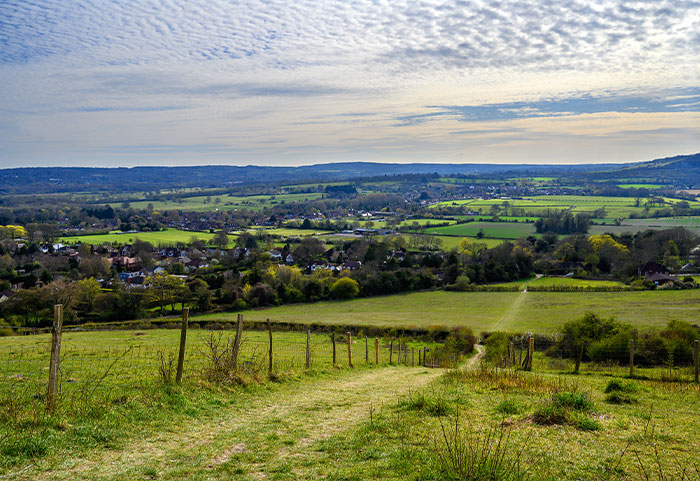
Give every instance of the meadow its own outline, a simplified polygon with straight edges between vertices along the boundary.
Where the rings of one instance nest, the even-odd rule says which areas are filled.
[[[342,301],[327,301],[310,304],[295,304],[244,312],[247,320],[262,321],[266,319],[297,323],[344,324],[390,327],[466,326],[477,332],[498,330],[516,332],[554,333],[567,321],[581,317],[586,310],[605,316],[612,316],[643,329],[664,327],[670,320],[679,319],[700,324],[700,293],[696,290],[676,291],[581,292],[466,292],[428,291]],[[195,319],[229,321],[235,318],[235,313],[213,313],[194,317]]]
[[[158,211],[169,210],[182,210],[202,212],[220,210],[238,210],[245,209],[255,211],[261,211],[268,207],[280,204],[311,201],[323,198],[323,193],[292,193],[290,194],[280,194],[237,196],[229,194],[211,195],[197,195],[162,201],[152,200],[133,201],[129,203],[130,207],[141,209],[146,209],[151,205],[153,209]],[[120,201],[109,204],[113,207],[121,206]]]
[[[604,208],[606,212],[603,218],[608,221],[612,220],[629,218],[632,214],[642,214],[644,209],[643,201],[640,206],[636,206],[636,200],[632,198],[597,196],[551,195],[533,196],[515,199],[470,199],[447,201],[436,204],[438,206],[454,206],[464,205],[477,212],[484,212],[489,210],[495,205],[503,209],[506,204],[511,207],[524,209],[528,212],[539,213],[549,210],[568,210],[575,213],[587,213],[591,214],[598,209]],[[680,201],[680,199],[664,198],[667,203],[672,204]],[[700,206],[700,202],[693,201],[688,204],[694,209]],[[651,209],[663,207],[659,205]]]
[[[500,239],[516,239],[532,235],[536,235],[534,224],[530,223],[500,222],[470,222],[468,223],[439,227],[425,229],[424,232],[432,234],[466,237],[475,237],[481,230],[485,238]]]
[[[137,239],[150,243],[155,246],[174,246],[178,244],[191,244],[193,239],[208,242],[214,238],[215,234],[202,232],[186,231],[169,228],[162,231],[144,232],[133,233],[117,231],[113,231],[108,234],[98,234],[74,236],[68,236],[60,238],[60,242],[67,244],[71,244],[84,243],[94,245],[111,244],[115,243],[120,244],[132,243]],[[229,247],[235,243],[236,236],[230,234],[229,239]]]

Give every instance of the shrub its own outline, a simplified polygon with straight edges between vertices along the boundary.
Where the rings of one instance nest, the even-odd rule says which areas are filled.
[[[329,292],[332,297],[338,299],[348,299],[353,298],[357,296],[359,292],[359,284],[355,280],[348,277],[344,277],[337,280],[331,287]]]

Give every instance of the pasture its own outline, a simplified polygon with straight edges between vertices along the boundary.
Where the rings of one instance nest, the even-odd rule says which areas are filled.
[[[494,205],[502,209],[506,207],[521,208],[530,213],[542,213],[548,210],[568,210],[574,213],[584,213],[593,214],[596,210],[604,208],[606,212],[603,219],[610,220],[629,218],[631,214],[641,214],[644,209],[643,200],[638,207],[634,198],[594,196],[558,195],[543,195],[526,197],[514,199],[466,199],[441,202],[436,206],[455,206],[464,205],[477,212],[484,213],[490,210]],[[680,199],[664,198],[666,204],[652,207],[652,209],[656,208],[667,207],[672,204],[680,201]],[[688,203],[694,208],[700,207],[700,202],[694,201]]]
[[[216,234],[191,231],[186,231],[169,228],[162,231],[145,232],[131,233],[127,232],[113,231],[108,234],[99,234],[61,237],[60,242],[67,244],[71,244],[83,243],[92,245],[115,244],[123,244],[132,243],[137,239],[147,242],[155,246],[174,246],[178,244],[191,244],[193,240],[200,240],[206,242],[210,241]],[[235,242],[236,236],[229,234],[229,247]]]
[[[112,244],[128,244],[133,242],[137,239],[158,246],[173,246],[179,244],[191,244],[193,240],[200,240],[208,243],[215,235],[208,232],[200,232],[172,229],[166,229],[161,231],[145,232],[129,232],[113,231],[108,234],[93,234],[74,236],[61,237],[60,242],[67,244],[74,244],[81,243],[93,245]],[[236,235],[229,235],[229,247],[236,241]]]
[[[158,211],[169,210],[182,210],[202,212],[220,210],[240,210],[245,209],[255,211],[261,211],[266,208],[281,204],[313,201],[323,197],[323,193],[294,193],[292,194],[281,194],[237,196],[231,194],[209,195],[200,195],[184,197],[178,197],[171,200],[150,200],[134,201],[129,203],[130,207],[141,209],[147,209],[150,204],[153,209]],[[119,202],[109,204],[113,207],[122,206]]]
[[[500,239],[516,239],[532,235],[536,235],[534,224],[530,223],[500,222],[470,222],[463,224],[459,224],[441,227],[427,228],[423,232],[439,235],[445,235],[465,237],[475,237],[482,230],[485,238]]]
[[[604,316],[615,316],[621,321],[630,323],[642,329],[663,327],[671,320],[678,319],[700,324],[700,290],[674,291],[588,292],[465,292],[429,291],[343,301],[326,301],[313,304],[295,304],[244,312],[246,319],[260,321],[267,319],[299,323],[346,324],[391,327],[467,326],[475,332],[499,330],[508,331],[548,333],[556,332],[564,322],[581,317],[588,310]],[[195,316],[196,319],[231,321],[236,314],[217,313]]]

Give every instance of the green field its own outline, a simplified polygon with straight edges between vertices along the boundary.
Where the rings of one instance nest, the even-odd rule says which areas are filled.
[[[503,208],[506,202],[511,207],[524,209],[528,212],[538,213],[550,210],[568,210],[575,213],[589,213],[602,208],[606,209],[605,219],[610,220],[621,218],[627,218],[632,214],[641,214],[644,208],[643,204],[636,208],[634,198],[596,196],[549,195],[545,196],[534,196],[516,199],[467,199],[441,202],[435,206],[454,206],[465,205],[475,211],[484,213],[489,211],[493,205]],[[700,207],[700,202],[688,202],[692,208]],[[671,203],[679,202],[680,199],[665,198],[666,202]],[[651,209],[664,207],[660,205]]]
[[[550,333],[557,331],[564,322],[581,317],[588,310],[604,316],[612,316],[641,328],[662,327],[670,320],[679,319],[700,324],[700,290],[677,291],[587,292],[457,292],[435,291],[402,294],[345,301],[328,301],[311,304],[289,305],[245,312],[246,319],[262,321],[268,318],[280,321],[306,323],[370,325],[390,327],[468,326],[476,332],[497,330]],[[218,313],[195,317],[204,320],[233,320],[236,314]]]
[[[621,188],[625,188],[646,189],[657,189],[666,187],[668,186],[663,184],[641,183],[626,183],[616,185]]]
[[[524,288],[527,286],[540,287],[563,286],[590,287],[625,287],[624,283],[616,281],[600,280],[577,279],[570,277],[562,277],[542,276],[544,277],[525,279],[513,282],[494,284],[497,286],[501,286],[505,287],[512,286],[521,286]]]
[[[84,243],[93,245],[114,244],[124,244],[131,243],[138,239],[142,241],[148,242],[156,246],[173,246],[179,243],[190,244],[193,239],[200,240],[207,242],[213,238],[215,234],[190,231],[184,231],[170,228],[162,231],[131,233],[123,233],[119,231],[114,231],[108,234],[100,234],[62,237],[59,241],[65,244],[71,244]],[[230,245],[235,242],[236,235],[229,235]]]
[[[470,222],[468,223],[426,229],[424,232],[439,235],[446,235],[466,237],[475,237],[479,231],[483,231],[484,237],[498,239],[516,239],[536,234],[534,224],[530,223],[498,222]]]
[[[276,205],[317,200],[323,197],[323,193],[298,193],[296,194],[280,194],[243,196],[225,195],[203,195],[181,198],[169,201],[151,201],[147,200],[130,202],[130,207],[141,209],[147,209],[150,203],[155,211],[170,210],[207,211],[245,209],[261,212],[264,208]],[[113,207],[119,207],[122,203],[117,202],[109,204]]]

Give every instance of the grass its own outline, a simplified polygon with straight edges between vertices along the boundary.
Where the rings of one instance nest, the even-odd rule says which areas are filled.
[[[131,233],[123,233],[119,231],[114,231],[107,234],[102,234],[86,235],[62,237],[59,241],[65,244],[75,244],[79,242],[94,245],[111,244],[115,243],[120,244],[132,243],[137,239],[150,243],[156,246],[173,246],[179,243],[186,244],[191,244],[194,239],[206,242],[214,238],[215,234],[201,232],[185,231],[169,228],[162,231]],[[236,236],[230,235],[229,237],[230,241],[229,246],[234,244]]]
[[[302,323],[345,324],[395,327],[466,326],[477,332],[497,329],[512,332],[529,331],[543,333],[555,332],[567,321],[581,317],[584,312],[591,311],[606,317],[615,315],[620,321],[630,323],[640,328],[661,328],[671,320],[682,319],[692,323],[700,323],[700,292],[696,290],[663,291],[601,292],[466,292],[428,291],[341,301],[327,301],[310,304],[295,304],[245,312],[246,319],[260,321],[270,318],[281,321]],[[236,315],[232,313],[215,313],[193,317],[199,319],[232,321]]]
[[[507,287],[516,285],[520,285],[524,288],[529,286],[538,287],[566,286],[589,287],[625,287],[624,283],[617,281],[600,280],[578,279],[571,277],[562,277],[542,276],[544,277],[526,279],[505,283],[493,284],[496,286],[500,286]]]
[[[433,234],[458,236],[465,237],[474,237],[482,230],[485,237],[489,238],[510,239],[516,239],[530,235],[535,235],[535,229],[534,224],[528,223],[494,222],[469,222],[471,223],[453,225],[426,229],[425,232]]]
[[[170,201],[151,201],[147,200],[130,202],[130,207],[140,209],[147,209],[150,203],[155,211],[172,210],[181,210],[205,212],[219,210],[240,210],[244,209],[256,211],[261,211],[268,207],[276,205],[312,201],[323,197],[323,193],[302,193],[300,194],[281,194],[244,196],[224,195],[200,195],[185,197]],[[109,204],[113,207],[121,206],[120,202]]]
[[[568,210],[574,213],[586,213],[590,214],[603,207],[606,211],[605,220],[610,221],[620,218],[628,218],[632,214],[641,214],[644,208],[643,204],[637,208],[634,198],[597,196],[553,195],[544,195],[542,196],[532,196],[516,199],[467,199],[441,202],[436,206],[450,206],[467,205],[472,211],[483,212],[489,212],[493,205],[503,208],[506,201],[510,207],[522,208],[529,212],[538,213],[550,210]],[[691,207],[696,208],[700,206],[700,201],[689,202]],[[680,201],[680,199],[665,198],[666,202],[673,203]],[[662,205],[651,209],[661,208]]]

